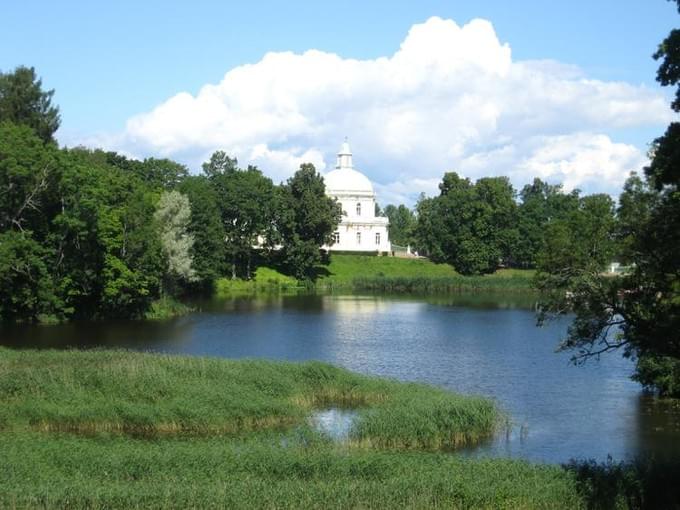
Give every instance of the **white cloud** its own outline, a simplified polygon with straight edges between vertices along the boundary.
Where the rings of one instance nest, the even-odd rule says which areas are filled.
[[[642,155],[638,149],[632,145],[613,142],[607,135],[580,132],[566,135],[529,137],[516,143],[509,143],[497,148],[472,154],[460,161],[461,173],[473,177],[480,177],[487,174],[489,169],[498,168],[510,169],[505,173],[516,183],[529,183],[535,176],[553,183],[562,183],[567,191],[577,188],[586,189],[590,192],[608,192],[620,190],[623,183],[631,171],[639,170],[648,163],[648,159]]]
[[[238,157],[241,164],[257,164],[277,182],[292,174],[302,161],[311,161],[320,169],[332,167],[335,151],[346,134],[350,137],[357,166],[375,182],[383,204],[395,199],[411,202],[420,191],[432,192],[444,171],[454,169],[473,178],[485,175],[510,175],[517,186],[536,176],[563,181],[567,187],[590,187],[615,193],[629,170],[637,168],[646,160],[636,147],[611,141],[608,130],[664,124],[671,118],[664,96],[641,86],[589,79],[576,67],[553,61],[512,61],[510,46],[499,41],[490,22],[478,19],[460,27],[453,21],[434,18],[413,26],[395,54],[372,60],[356,60],[321,51],[267,53],[259,62],[230,69],[219,84],[204,86],[196,96],[181,92],[150,111],[130,118],[124,132],[112,138],[113,148],[178,158],[196,168],[213,150],[222,149]]]

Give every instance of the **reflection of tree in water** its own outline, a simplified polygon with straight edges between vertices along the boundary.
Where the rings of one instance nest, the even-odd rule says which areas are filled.
[[[641,395],[637,402],[637,419],[636,436],[637,444],[635,449],[639,452],[653,452],[654,457],[680,459],[680,443],[678,439],[680,435],[680,400],[660,398],[649,395]]]
[[[0,334],[0,345],[16,348],[54,348],[58,349],[103,347],[110,348],[159,349],[183,342],[189,335],[193,322],[189,317],[163,321],[134,320],[80,321],[54,325],[22,325],[1,329]]]

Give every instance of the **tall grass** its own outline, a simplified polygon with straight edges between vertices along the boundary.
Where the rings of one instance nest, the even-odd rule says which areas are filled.
[[[557,466],[535,466],[526,462],[507,460],[471,460],[440,453],[404,452],[365,450],[343,450],[328,442],[310,441],[310,432],[300,432],[295,435],[261,433],[242,439],[212,437],[139,440],[122,437],[91,439],[70,435],[46,435],[34,433],[0,434],[0,451],[4,453],[0,473],[0,507],[9,508],[389,508],[583,508],[574,479]]]
[[[352,289],[363,291],[394,293],[446,293],[467,291],[488,290],[511,291],[532,291],[532,274],[528,272],[523,274],[512,274],[507,276],[502,273],[480,276],[463,276],[459,275],[448,277],[389,277],[383,276],[359,277],[352,280]]]
[[[501,424],[499,413],[495,405],[488,399],[454,396],[442,391],[439,395],[426,386],[411,385],[402,395],[396,395],[389,403],[375,405],[361,416],[352,429],[350,435],[350,443],[357,446],[379,448],[422,449],[450,449],[477,443],[490,437]]]
[[[87,434],[115,434],[145,437],[235,435],[303,423],[313,408],[333,406],[358,407],[371,406],[372,412],[361,413],[360,422],[372,423],[385,413],[394,419],[411,422],[409,432],[419,437],[411,443],[431,447],[438,441],[426,429],[429,424],[422,420],[419,428],[413,421],[413,413],[422,413],[432,406],[432,413],[438,413],[440,431],[436,437],[448,434],[452,437],[481,438],[493,432],[494,422],[485,414],[477,414],[481,405],[498,420],[500,414],[492,403],[477,398],[460,396],[436,388],[362,376],[318,361],[299,364],[255,360],[242,361],[146,354],[121,351],[12,351],[0,348],[0,424],[8,429]],[[400,446],[380,436],[380,428],[367,428],[360,438],[369,438],[378,446]]]
[[[565,468],[507,459],[472,459],[447,453],[441,449],[478,441],[493,431],[501,415],[490,400],[456,395],[433,387],[362,376],[322,363],[297,364],[260,361],[236,361],[156,355],[118,351],[16,351],[0,348],[0,508],[539,508],[562,509],[601,508],[677,508],[680,501],[677,485],[678,465],[659,469],[643,465],[575,463]],[[337,443],[311,427],[307,419],[312,409],[343,405],[356,408],[359,418],[347,443]]]
[[[144,318],[151,320],[158,320],[167,319],[180,316],[185,315],[193,311],[191,307],[178,301],[171,297],[165,296],[152,302],[149,310],[145,314]]]

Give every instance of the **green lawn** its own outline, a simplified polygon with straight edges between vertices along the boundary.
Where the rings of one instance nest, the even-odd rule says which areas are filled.
[[[329,275],[320,279],[321,283],[328,283],[350,285],[354,279],[359,278],[382,276],[390,278],[403,277],[448,278],[460,276],[451,265],[445,264],[436,264],[427,259],[417,259],[339,254],[331,255],[331,264],[327,268]]]
[[[319,267],[319,277],[314,287],[318,289],[364,290],[394,292],[442,292],[483,289],[494,290],[531,290],[534,270],[501,269],[490,275],[478,276],[463,276],[458,273],[449,264],[436,264],[427,259],[416,259],[343,254],[332,254],[330,265]],[[252,281],[221,279],[217,281],[217,294],[223,294],[275,290],[293,290],[307,287],[293,278],[268,267],[258,267]]]

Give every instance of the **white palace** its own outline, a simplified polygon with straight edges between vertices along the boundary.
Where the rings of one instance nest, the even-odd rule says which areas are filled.
[[[327,195],[336,199],[341,204],[343,213],[338,229],[334,234],[334,244],[322,247],[331,251],[378,252],[391,252],[391,244],[388,237],[388,218],[375,216],[375,195],[372,184],[365,175],[353,168],[352,155],[348,142],[345,140],[337,156],[336,169],[324,176]]]

